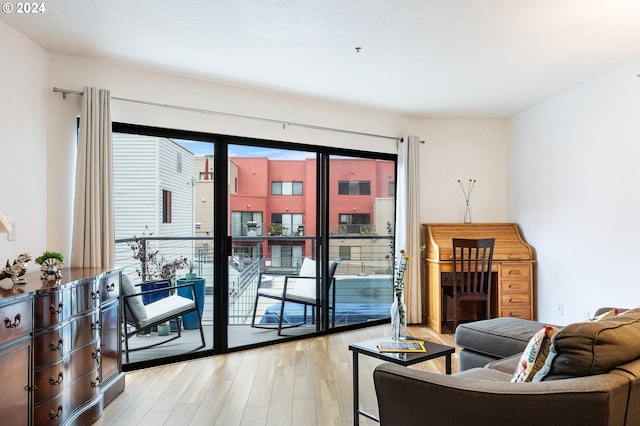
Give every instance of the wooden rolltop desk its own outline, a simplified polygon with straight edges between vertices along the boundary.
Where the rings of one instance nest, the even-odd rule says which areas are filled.
[[[422,224],[422,243],[426,245],[423,258],[423,277],[425,282],[427,315],[427,324],[439,333],[443,332],[442,323],[442,285],[447,283],[447,275],[452,273],[452,238],[478,239],[483,238],[495,238],[495,242],[492,269],[494,273],[491,309],[493,316],[519,317],[525,319],[534,319],[533,301],[533,268],[534,258],[532,248],[522,238],[517,224],[509,223],[480,223],[474,224],[447,223],[443,224]]]

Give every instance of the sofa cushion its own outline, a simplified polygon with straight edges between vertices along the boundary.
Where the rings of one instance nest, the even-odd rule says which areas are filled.
[[[552,336],[559,330],[551,326],[545,326],[536,333],[531,339],[521,356],[511,381],[515,383],[527,382],[532,381],[536,373],[541,370],[549,353]]]
[[[545,325],[538,322],[516,318],[501,317],[492,319],[460,324],[456,329],[455,336],[455,341],[456,345],[477,352],[489,355],[497,359],[517,354],[521,354],[527,345],[531,337]]]
[[[640,308],[636,308],[617,315],[608,317],[599,321],[587,321],[568,325],[555,334],[552,340],[552,354],[547,360],[547,375],[538,378],[546,380],[563,377],[575,377],[607,373],[617,366],[628,363],[640,357]]]

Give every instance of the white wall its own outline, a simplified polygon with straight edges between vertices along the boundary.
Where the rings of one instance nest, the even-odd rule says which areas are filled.
[[[0,233],[0,270],[8,259],[13,260],[21,253],[30,252],[34,258],[40,255],[45,249],[45,242],[48,219],[46,212],[48,189],[46,178],[47,162],[46,104],[44,95],[46,83],[46,52],[8,26],[0,22],[0,57],[3,63],[0,81],[0,208],[10,221],[16,221],[16,241],[8,241],[6,233]],[[56,251],[59,247],[47,247]]]
[[[581,320],[600,306],[617,306],[634,307],[640,304],[640,280],[637,272],[640,250],[637,244],[640,239],[640,161],[640,79],[636,76],[640,70],[640,57],[513,117],[510,124],[509,177],[509,217],[519,222],[527,239],[537,251],[538,317],[541,321],[558,324]],[[558,311],[559,305],[563,305],[563,316]]]
[[[421,147],[421,219],[422,223],[462,222],[464,218],[464,196],[457,180],[461,180],[466,189],[469,178],[477,180],[470,198],[472,222],[503,222],[507,220],[507,120],[430,119],[423,121],[422,126],[418,133],[425,142]]]

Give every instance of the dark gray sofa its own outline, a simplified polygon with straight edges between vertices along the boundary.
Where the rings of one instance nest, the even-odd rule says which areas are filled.
[[[378,401],[381,425],[540,425],[640,425],[640,307],[602,321],[570,324],[556,333],[551,341],[555,357],[550,358],[549,374],[543,382],[511,383],[521,353],[492,362],[484,368],[471,367],[453,375],[442,375],[408,368],[389,363],[380,364],[374,371],[374,380]],[[500,342],[497,346],[503,349],[483,351],[473,349],[469,359],[479,362],[486,357],[500,356],[498,352],[510,351],[519,344],[515,342]],[[504,321],[487,320],[502,326]],[[523,336],[514,339],[524,340]]]

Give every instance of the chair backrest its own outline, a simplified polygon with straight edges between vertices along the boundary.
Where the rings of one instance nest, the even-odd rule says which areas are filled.
[[[479,239],[465,239],[453,238],[453,284],[454,290],[459,297],[470,296],[478,297],[483,296],[490,297],[491,290],[492,262],[495,238]]]
[[[298,275],[300,278],[296,279],[295,290],[295,294],[303,294],[314,299],[316,296],[316,261],[312,259],[305,257],[302,264]],[[329,264],[328,279],[325,294],[326,299],[328,296],[329,290],[333,284],[335,273],[338,265],[336,261],[330,261]]]
[[[146,321],[147,317],[146,309],[142,301],[142,298],[134,285],[126,274],[123,274],[121,283],[122,295],[122,304],[121,308],[124,313],[126,322],[136,326],[142,321]]]
[[[123,306],[120,307],[124,312],[126,322],[132,325],[137,326],[148,319],[146,308],[141,293],[136,286],[132,283],[127,275],[123,274],[121,283]],[[158,284],[161,288],[163,284],[170,285],[170,281],[165,279],[160,280],[144,282],[148,285]]]

